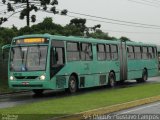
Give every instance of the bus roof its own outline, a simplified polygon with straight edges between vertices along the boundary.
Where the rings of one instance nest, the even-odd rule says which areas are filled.
[[[106,43],[106,42],[110,44],[116,44],[120,43],[121,40],[120,39],[110,40],[99,39],[91,38],[82,37],[70,36],[53,35],[47,34],[33,34],[31,35],[25,35],[12,38],[15,39],[19,39],[28,38],[37,37],[50,38],[55,40],[59,40],[72,41],[85,42],[100,43]],[[137,45],[150,46],[157,46],[153,44],[145,44],[141,42],[126,41],[128,42],[125,42],[129,45],[135,45],[139,46]]]

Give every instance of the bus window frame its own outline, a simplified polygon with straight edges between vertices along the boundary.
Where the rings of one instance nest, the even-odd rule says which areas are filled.
[[[110,44],[107,44],[104,46],[109,46],[109,52],[107,52],[107,47],[106,48],[106,59],[107,61],[111,61],[112,60],[111,55],[111,49]],[[107,54],[109,54],[109,59],[107,58]]]
[[[81,53],[80,48],[80,43],[79,42],[71,41],[67,41],[66,44],[66,56],[67,58],[66,58],[68,62],[76,61],[80,61],[81,60],[81,56],[80,51]],[[68,60],[68,56],[68,52],[77,52],[79,53],[79,59],[75,60]],[[79,51],[69,51],[71,50],[68,51],[68,43],[77,43],[77,48],[78,46],[77,50]]]
[[[106,61],[106,57],[107,59],[106,54],[106,45],[102,43],[98,43],[96,46],[97,51],[96,49],[97,53],[97,61]],[[104,49],[104,51],[102,52],[103,51],[99,51],[99,45],[103,45]],[[104,54],[104,59],[102,59],[99,57],[99,53],[103,53]],[[100,58],[100,59],[99,60],[99,58]]]
[[[80,60],[83,61],[93,61],[93,48],[93,44],[88,42],[80,42]],[[86,56],[84,60],[82,58],[82,52],[84,52],[85,54],[89,51],[85,51],[82,51],[82,43],[83,44],[89,44],[91,47],[91,51],[90,50],[89,52],[91,52],[92,56],[91,54],[91,56],[88,56],[92,58],[89,60],[86,59]]]
[[[148,57],[149,53],[148,48],[147,46],[141,46],[141,59],[146,60],[150,59],[149,58],[149,55]],[[145,58],[144,59],[143,54],[146,54],[147,57]],[[144,52],[144,48],[148,49],[147,50],[147,52]]]
[[[56,50],[56,48],[62,48],[63,55],[64,53],[63,60],[64,64],[59,64],[60,66],[64,66],[66,63],[66,59],[65,46],[65,41],[63,41],[54,39],[52,40],[51,41],[51,47],[50,51],[51,51],[50,55],[51,59],[50,57],[51,62],[50,60],[50,66],[53,67],[54,67],[54,61],[51,60],[55,60],[53,58],[55,53],[54,53]],[[59,46],[54,44],[54,42],[61,42],[61,45]],[[58,65],[57,63],[56,65]],[[63,43],[63,44],[62,45],[62,43]]]
[[[142,60],[142,49],[141,48],[142,46],[134,46],[134,48],[135,60]],[[139,47],[140,49],[140,52],[136,52],[135,49],[137,47]],[[140,55],[141,57],[139,58],[136,57],[136,53],[140,53]]]
[[[116,44],[110,44],[110,49],[111,61],[115,61],[119,60],[119,56],[118,45]],[[112,52],[112,46],[116,46],[116,52]],[[116,54],[115,53],[117,54],[117,58],[115,59],[113,59],[112,54]]]
[[[127,56],[129,60],[135,60],[135,53],[134,46],[132,45],[128,45],[127,48],[127,53],[132,53],[133,54],[133,58],[131,58]],[[129,51],[129,47],[132,47],[133,52],[131,52]]]

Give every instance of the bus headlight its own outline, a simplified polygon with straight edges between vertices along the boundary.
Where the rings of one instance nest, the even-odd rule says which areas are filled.
[[[45,75],[41,75],[43,76],[40,76],[40,80],[44,80],[45,79]]]
[[[14,77],[12,76],[10,76],[10,80],[14,80]]]

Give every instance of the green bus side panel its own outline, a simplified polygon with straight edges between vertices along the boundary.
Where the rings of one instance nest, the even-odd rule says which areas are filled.
[[[55,84],[62,87],[60,88],[66,88],[68,87],[69,75],[70,77],[72,73],[77,74],[79,82],[79,87],[83,88],[88,87],[98,86],[105,85],[108,83],[108,77],[109,73],[111,70],[115,71],[116,79],[118,82],[119,78],[119,65],[117,65],[117,61],[100,61],[95,63],[94,61],[71,61],[73,62],[68,62],[65,66],[65,67],[60,70],[55,77],[53,77],[51,81],[55,81],[57,83]],[[57,81],[57,76],[59,76],[58,80]],[[64,77],[65,74],[68,77]],[[60,84],[64,84],[65,85],[60,85]],[[58,88],[60,87],[55,87]],[[59,82],[60,81],[62,82]]]
[[[158,69],[158,68],[157,64],[156,59],[152,59],[148,60],[128,60],[128,79],[133,79],[140,78],[142,77],[143,69],[146,68],[148,72],[148,77],[152,77],[157,75]]]

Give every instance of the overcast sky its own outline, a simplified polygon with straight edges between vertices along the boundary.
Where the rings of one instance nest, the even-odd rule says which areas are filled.
[[[145,0],[151,2],[147,2],[149,3],[139,0],[58,0],[60,4],[56,7],[59,9],[67,9],[68,11],[81,13],[86,14],[113,19],[118,20],[147,24],[160,26],[160,0]],[[125,36],[129,38],[134,41],[143,42],[149,43],[160,44],[160,29],[154,29],[134,27],[125,26],[108,23],[100,22],[101,21],[110,22],[114,22],[115,21],[101,20],[103,19],[91,18],[87,17],[68,13],[68,15],[84,18],[92,19],[96,20],[100,20],[99,22],[97,21],[93,21],[87,20],[87,26],[93,26],[97,24],[101,24],[101,28],[104,32],[108,32],[110,36],[114,36],[118,38],[122,36]],[[54,15],[47,13],[42,12],[38,12],[37,15],[37,22],[41,22],[46,17],[53,17],[54,22],[59,24],[64,25],[68,24],[71,18],[66,16]],[[5,23],[1,26],[7,27],[11,27],[14,23],[15,26],[21,27],[25,25],[25,21],[23,21],[18,19],[19,15],[20,14],[16,14]],[[5,9],[7,7],[0,6],[0,11]],[[132,1],[142,2],[141,3],[137,3]],[[0,14],[1,18],[2,14]]]

